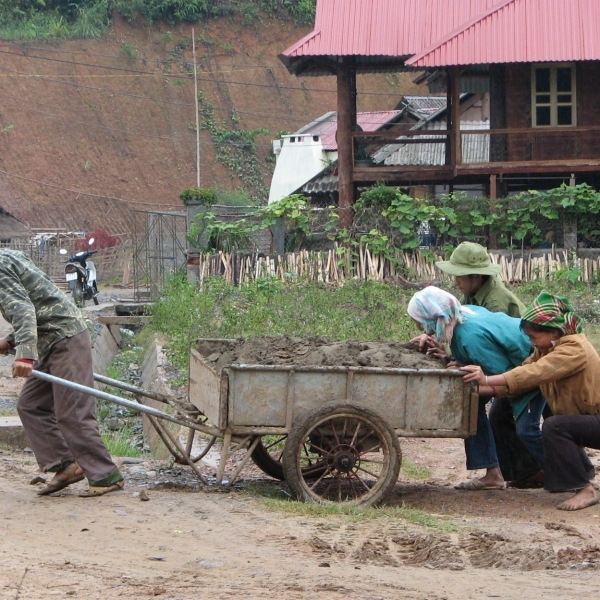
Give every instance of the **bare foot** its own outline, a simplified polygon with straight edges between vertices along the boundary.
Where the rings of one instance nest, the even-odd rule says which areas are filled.
[[[582,509],[598,504],[599,500],[593,485],[589,484],[577,492],[573,497],[558,505],[556,509],[568,511],[573,511]]]
[[[478,480],[483,484],[487,486],[501,487],[505,487],[505,481],[502,475],[500,468],[496,467],[487,469],[486,474]]]
[[[505,489],[506,484],[499,467],[487,469],[486,474],[482,477],[478,479],[470,479],[454,487],[460,489],[473,491],[495,489]]]

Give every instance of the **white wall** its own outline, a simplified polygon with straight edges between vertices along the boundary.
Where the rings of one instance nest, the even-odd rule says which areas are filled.
[[[338,157],[336,153],[332,155],[325,152],[320,139],[318,135],[295,134],[283,136],[281,140],[277,140],[273,143],[277,160],[270,188],[269,203],[275,202],[293,193],[324,169],[329,159]]]

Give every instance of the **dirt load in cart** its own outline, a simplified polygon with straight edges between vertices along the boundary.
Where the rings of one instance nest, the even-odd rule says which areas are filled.
[[[472,387],[463,382],[461,371],[442,368],[437,360],[420,354],[411,344],[375,342],[333,342],[320,338],[296,338],[285,336],[256,338],[248,340],[198,339],[190,355],[189,401],[204,415],[223,439],[224,451],[234,442],[248,443],[248,453],[266,474],[286,481],[297,498],[304,501],[365,506],[381,502],[395,487],[401,464],[400,437],[466,437],[476,432],[477,395]],[[224,472],[221,464],[217,478],[220,482]]]

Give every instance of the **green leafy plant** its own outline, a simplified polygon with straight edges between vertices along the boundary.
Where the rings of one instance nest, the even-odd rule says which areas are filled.
[[[391,256],[392,248],[411,249],[417,248],[421,244],[418,232],[421,223],[435,217],[435,208],[413,198],[397,188],[393,188],[379,184],[363,193],[355,206],[356,217],[355,221],[361,241],[368,243],[370,248],[374,243],[380,252],[387,256]],[[369,234],[360,231],[365,226],[369,228]]]
[[[124,57],[131,60],[135,60],[140,56],[136,48],[127,43],[123,42],[120,47],[120,54]]]
[[[79,0],[75,3],[71,0],[0,0],[0,37],[11,40],[89,38],[98,38],[107,30],[111,23],[113,11],[117,10],[126,21],[132,22],[140,15],[150,23],[162,21],[174,26],[185,22],[194,23],[208,19],[238,14],[247,24],[261,17],[259,11],[283,19],[289,19],[302,24],[314,22],[315,0],[234,0],[230,2],[214,2],[210,0]],[[165,41],[172,41],[167,31]]]
[[[307,212],[307,202],[305,197],[299,194],[294,194],[272,203],[261,209],[260,214],[262,220],[260,224],[260,228],[269,229],[273,238],[274,233],[273,229],[278,219],[283,219],[285,223],[286,239],[286,248],[295,251],[300,249],[304,240],[311,235],[309,224],[309,218]]]
[[[193,246],[205,252],[213,252],[250,251],[253,247],[251,234],[253,229],[246,219],[240,219],[230,222],[217,219],[216,215],[210,211],[196,215],[195,220],[190,226],[187,238]],[[207,241],[206,246],[200,242],[204,237]]]
[[[600,215],[600,194],[588,185],[563,186],[547,191],[529,191],[493,201],[486,197],[470,198],[461,193],[444,195],[437,198],[424,200],[411,197],[398,188],[378,184],[362,194],[354,206],[355,220],[353,229],[345,233],[337,232],[337,240],[345,244],[355,244],[361,239],[387,256],[392,248],[408,250],[418,247],[420,243],[418,232],[421,225],[426,223],[436,233],[438,246],[446,249],[453,248],[462,241],[478,241],[485,244],[489,235],[495,235],[501,247],[537,247],[543,239],[549,223],[560,220],[569,215],[578,220],[578,232],[588,244],[600,244],[600,226],[597,218],[590,219],[589,215]],[[389,247],[384,252],[382,235],[386,237]],[[336,228],[330,225],[331,238]]]
[[[81,0],[76,3],[69,0],[0,0],[0,38],[11,40],[45,39],[92,38],[97,38],[105,32],[110,24],[112,12],[112,0]]]
[[[216,192],[210,188],[188,187],[180,192],[179,197],[185,205],[192,203],[198,203],[202,205],[210,207],[217,203],[218,200]]]
[[[240,120],[235,114],[231,115],[232,128],[227,127],[224,122],[218,124],[214,116],[214,107],[202,92],[198,92],[198,97],[202,122],[202,127],[208,130],[210,134],[215,147],[217,160],[230,169],[231,173],[242,181],[253,200],[261,203],[266,199],[267,191],[263,181],[263,174],[255,140],[258,135],[265,135],[269,133],[267,129],[261,128],[246,130],[240,127]]]
[[[355,147],[354,152],[354,161],[371,161],[371,157],[368,152],[367,146],[363,144],[360,144]]]
[[[354,208],[358,209],[356,210],[373,208],[382,210],[388,208],[396,198],[399,192],[397,188],[390,187],[380,183],[379,183],[374,186],[360,195],[358,206]]]

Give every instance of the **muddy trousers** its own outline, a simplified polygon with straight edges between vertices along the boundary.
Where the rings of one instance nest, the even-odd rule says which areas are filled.
[[[486,407],[491,398],[486,396],[480,396],[478,405],[477,426],[476,434],[465,439],[464,444],[466,456],[466,466],[467,470],[473,470],[494,468],[499,466],[499,462],[494,438],[490,422],[488,418]]]
[[[550,492],[561,492],[581,489],[587,486],[589,482],[595,475],[595,470],[585,451],[584,447],[600,449],[600,415],[574,415],[572,416],[553,416],[544,421],[542,431],[545,455],[545,467],[544,488]]]
[[[543,469],[544,457],[541,427],[541,418],[546,402],[539,392],[529,403],[515,422],[511,401],[507,398],[495,398],[489,413],[489,419],[494,435],[499,462],[503,477],[507,481],[518,481],[534,475]]]
[[[41,470],[47,472],[64,463],[77,461],[90,481],[103,480],[117,469],[101,438],[95,415],[95,401],[94,396],[55,384],[31,377],[26,380],[18,400],[17,409],[33,451]],[[53,345],[49,354],[42,361],[34,363],[34,369],[89,387],[94,386],[90,334],[86,330],[74,336],[62,339]]]

